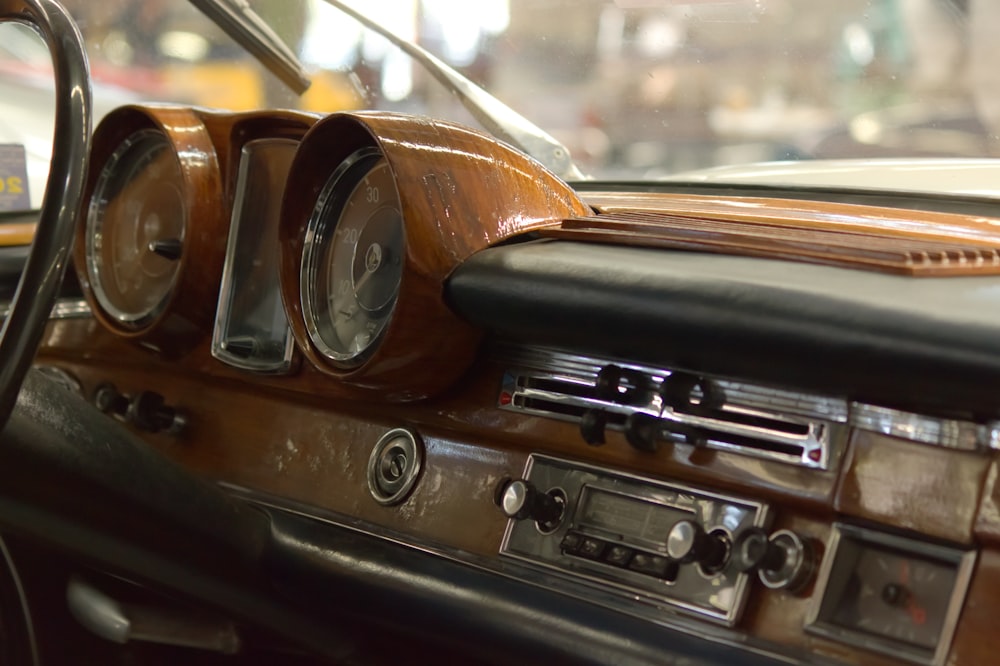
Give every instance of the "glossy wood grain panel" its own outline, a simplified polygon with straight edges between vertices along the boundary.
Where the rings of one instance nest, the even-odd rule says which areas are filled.
[[[518,234],[557,224],[562,217],[589,214],[589,210],[568,186],[529,158],[483,134],[461,126],[395,114],[335,114],[317,123],[304,139],[293,163],[284,200],[281,234],[281,269],[283,298],[297,343],[316,368],[339,379],[340,386],[394,401],[414,400],[439,392],[457,378],[470,364],[481,334],[452,314],[442,298],[443,281],[470,254]],[[394,312],[374,353],[357,368],[345,368],[321,354],[307,334],[300,301],[300,270],[307,224],[325,184],[347,158],[364,148],[376,148],[387,160],[395,181],[403,219],[405,242],[403,271]]]
[[[874,433],[857,431],[853,438],[850,458],[837,496],[836,507],[840,512],[964,544],[971,543],[980,500],[991,458],[987,454],[963,452],[918,444]]]
[[[252,377],[208,380],[177,368],[163,367],[150,374],[149,364],[125,359],[114,365],[97,358],[70,360],[48,353],[46,357],[81,379],[88,394],[101,382],[110,380],[127,393],[153,388],[190,417],[189,427],[180,435],[141,435],[153,446],[195,473],[307,505],[321,517],[329,512],[345,515],[415,541],[491,558],[497,555],[506,520],[493,503],[493,493],[500,479],[520,476],[530,449],[590,461],[714,489],[726,488],[726,465],[731,465],[730,482],[742,496],[760,499],[771,494],[754,487],[762,478],[746,478],[738,485],[736,460],[700,469],[673,457],[652,459],[614,441],[599,449],[579,446],[567,424],[522,417],[486,407],[475,382],[460,396],[445,396],[424,406],[366,404],[334,398],[308,400],[297,394],[260,390]],[[854,664],[889,665],[893,661],[803,632],[804,619],[816,596],[812,585],[797,596],[767,589],[754,580],[747,608],[735,631],[803,653],[821,655]],[[420,433],[426,452],[424,471],[413,494],[399,507],[382,507],[369,496],[365,478],[370,449],[384,432],[400,425]],[[773,529],[791,529],[822,544],[829,538],[832,512],[788,496],[770,502],[775,515]],[[976,612],[996,612],[1000,607],[1000,597],[981,599]],[[955,645],[966,651],[972,637],[961,637]],[[476,372],[493,380],[491,371]],[[61,337],[55,329],[48,340]],[[110,335],[98,327],[97,334]]]
[[[997,620],[1000,615],[1000,551],[994,550],[981,551],[976,565],[947,663],[951,666],[984,665],[998,663],[997,635]]]
[[[1000,482],[1000,460],[994,455],[987,471],[975,524],[975,532],[977,539],[985,543],[1000,544]]]
[[[545,235],[578,240],[694,250],[765,257],[773,257],[915,275],[967,275],[1000,273],[1000,235],[996,231],[997,220],[975,216],[903,210],[846,204],[740,197],[714,197],[660,193],[595,193],[588,198],[602,215],[567,219],[559,229],[547,230]]]
[[[181,384],[198,383],[198,391],[232,391],[272,397],[333,413],[345,413],[375,421],[394,420],[522,454],[539,451],[650,475],[701,483],[717,489],[745,493],[780,505],[805,506],[832,515],[833,498],[841,459],[835,458],[831,470],[821,471],[719,451],[707,456],[694,455],[690,445],[663,446],[657,453],[642,452],[629,445],[621,432],[609,431],[604,447],[586,446],[576,424],[499,409],[497,405],[505,367],[493,361],[480,361],[454,386],[428,401],[390,405],[378,400],[347,399],[332,385],[330,378],[305,364],[296,376],[270,377],[250,374],[225,366],[211,357],[206,341],[179,362],[162,362],[141,349],[126,344],[89,319],[52,321],[39,361],[71,367],[97,382],[108,381],[118,384],[123,373],[146,378],[144,384],[128,388],[132,390],[152,389],[175,397],[181,407],[198,410],[216,409],[212,404],[194,398]],[[236,397],[226,403],[244,418],[266,422],[277,417],[265,405],[259,409],[245,409]],[[233,443],[243,453],[231,457],[232,465],[251,464],[264,453]],[[287,421],[287,432],[295,437],[300,425]],[[89,350],[82,360],[79,349]]]
[[[176,280],[164,308],[152,321],[140,327],[126,326],[105,312],[97,301],[87,268],[86,245],[88,205],[84,206],[77,227],[74,251],[74,261],[84,294],[102,324],[119,334],[174,357],[188,350],[211,330],[227,238],[227,211],[222,205],[222,183],[214,145],[200,118],[189,109],[170,107],[132,107],[120,107],[106,116],[95,132],[91,155],[91,165],[85,191],[85,201],[90,201],[102,169],[117,148],[131,135],[140,130],[152,129],[167,137],[180,167],[181,181],[158,185],[174,189],[185,211],[183,243]],[[139,252],[151,252],[151,248],[140,248]],[[137,200],[134,205],[139,207],[145,202]]]

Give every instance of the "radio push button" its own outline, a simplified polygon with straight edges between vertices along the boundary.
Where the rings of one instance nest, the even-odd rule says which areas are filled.
[[[625,567],[632,558],[635,553],[634,549],[627,546],[619,545],[609,545],[603,556],[603,561],[614,566]]]

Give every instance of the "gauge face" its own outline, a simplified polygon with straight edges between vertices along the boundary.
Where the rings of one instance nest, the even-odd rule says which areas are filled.
[[[833,556],[825,561],[818,585],[822,592],[807,630],[917,664],[938,664],[947,652],[975,560],[975,552],[917,540],[851,525],[836,525],[832,542]]]
[[[956,570],[954,565],[886,549],[869,547],[859,551],[847,579],[843,594],[831,618],[837,624],[933,650],[938,643],[955,583]]]
[[[155,130],[141,130],[129,136],[112,154],[97,178],[88,213],[86,229],[86,264],[94,294],[103,310],[122,326],[135,329],[145,326],[164,309],[178,275],[187,217],[184,194],[184,178],[179,161],[167,137]]]
[[[323,355],[340,367],[354,367],[364,362],[373,352],[391,317],[397,298],[402,274],[405,246],[401,207],[392,173],[386,160],[375,150],[362,150],[345,160],[327,182],[308,221],[301,265],[301,302],[307,331],[312,342]]]

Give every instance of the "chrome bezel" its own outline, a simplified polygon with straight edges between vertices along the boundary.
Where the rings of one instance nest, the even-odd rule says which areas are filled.
[[[500,547],[500,555],[536,568],[550,576],[550,587],[558,579],[618,600],[606,602],[613,607],[630,610],[640,600],[726,626],[734,626],[741,615],[748,596],[750,579],[730,562],[718,571],[707,574],[694,564],[690,575],[683,574],[670,583],[599,562],[562,554],[557,544],[568,531],[578,528],[597,535],[598,527],[578,523],[582,497],[588,488],[690,514],[692,518],[709,525],[709,530],[726,529],[730,537],[736,527],[768,527],[771,515],[767,504],[685,485],[534,453],[529,455],[522,476],[539,488],[560,487],[569,495],[564,517],[557,530],[542,535],[525,521],[509,520]],[[665,544],[649,544],[640,539],[623,538],[621,543],[665,555]],[[724,512],[732,512],[735,507],[741,512],[740,525],[727,525],[719,519]],[[711,602],[723,587],[731,591],[724,604]],[[617,539],[620,535],[608,533],[607,539]],[[591,592],[580,592],[590,598]],[[598,538],[605,538],[604,529]]]
[[[373,448],[369,458],[367,469],[367,481],[369,492],[376,502],[384,506],[391,506],[403,502],[413,490],[423,467],[423,448],[415,434],[406,428],[395,428],[382,435]],[[399,446],[406,455],[407,465],[398,479],[386,480],[381,476],[382,455],[393,446]],[[391,488],[383,488],[387,483]]]
[[[343,160],[330,176],[322,189],[307,223],[300,264],[299,289],[303,320],[309,340],[318,352],[335,366],[344,369],[353,369],[363,364],[376,350],[384,336],[395,310],[396,302],[389,304],[390,311],[386,316],[386,323],[372,340],[361,350],[354,352],[344,352],[333,348],[322,336],[317,311],[317,283],[323,259],[325,243],[335,241],[330,236],[336,233],[347,198],[357,183],[381,160],[386,159],[381,151],[373,147],[360,148]],[[357,181],[352,178],[359,170],[361,174]],[[398,199],[398,191],[393,194]]]
[[[281,353],[263,357],[245,357],[232,353],[228,348],[232,309],[236,286],[234,276],[241,226],[246,206],[246,192],[253,149],[262,146],[279,146],[294,152],[300,143],[296,139],[266,138],[248,142],[242,149],[235,196],[223,269],[211,348],[212,356],[231,366],[259,373],[276,374],[286,374],[291,370],[295,348],[294,338],[278,292],[278,310],[285,327],[284,344]],[[278,291],[279,268],[275,257],[273,281],[274,289]],[[276,236],[278,219],[264,221],[264,226],[272,226]]]
[[[946,661],[972,575],[976,559],[976,551],[927,542],[843,523],[835,523],[832,528],[830,541],[818,575],[813,601],[806,614],[805,630],[810,633],[923,666],[942,666]],[[841,550],[842,542],[849,539],[864,545],[889,548],[921,558],[929,558],[955,566],[955,580],[942,625],[938,643],[933,651],[919,648],[902,641],[857,631],[827,621],[822,615],[836,561]]]
[[[104,289],[101,277],[102,262],[98,251],[103,238],[103,224],[102,213],[105,207],[102,203],[101,193],[115,173],[115,169],[126,154],[141,143],[146,142],[161,144],[177,158],[174,147],[167,136],[159,130],[150,128],[136,131],[124,139],[111,154],[98,175],[88,206],[85,231],[86,270],[93,294],[103,312],[118,324],[130,330],[139,330],[146,327],[163,313],[172,297],[180,277],[183,257],[178,260],[172,277],[164,294],[157,303],[147,309],[131,313],[122,310],[111,301]],[[181,228],[180,240],[183,245],[188,224],[188,216],[185,208]],[[177,162],[178,169],[183,173],[182,166]]]

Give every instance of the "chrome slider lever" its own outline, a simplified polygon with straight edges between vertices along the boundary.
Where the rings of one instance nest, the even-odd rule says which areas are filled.
[[[156,606],[120,603],[88,583],[74,576],[67,585],[67,603],[71,613],[81,625],[96,635],[109,641],[122,644],[132,641],[144,642],[185,647],[227,654],[235,654],[240,650],[241,640],[236,628],[231,621],[207,614],[194,613]]]

